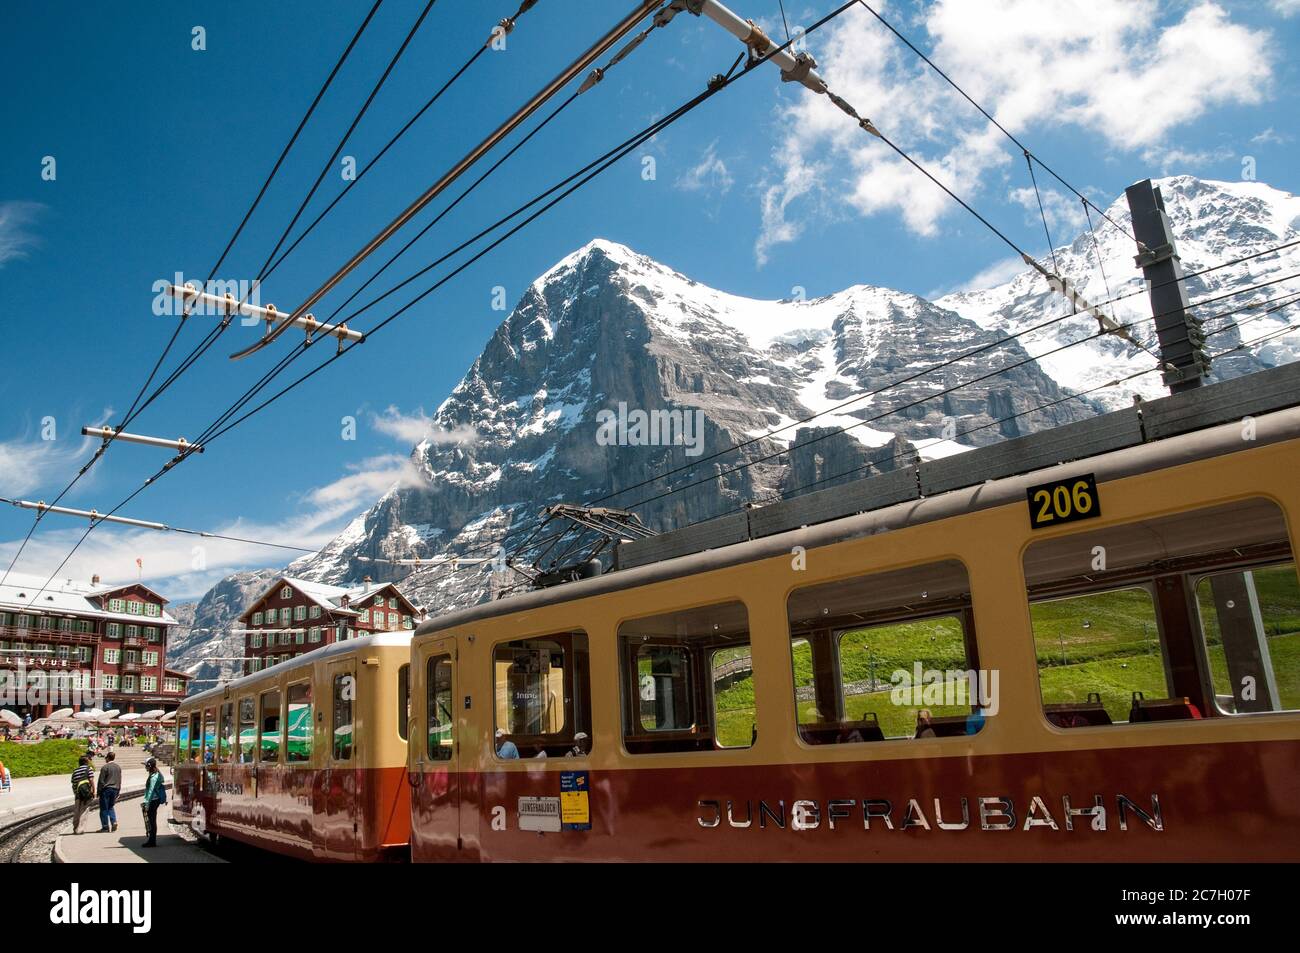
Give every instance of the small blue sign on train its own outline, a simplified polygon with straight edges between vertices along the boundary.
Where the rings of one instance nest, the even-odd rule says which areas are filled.
[[[589,794],[589,773],[584,771],[565,771],[560,774],[560,785],[561,817],[564,830],[591,830]]]

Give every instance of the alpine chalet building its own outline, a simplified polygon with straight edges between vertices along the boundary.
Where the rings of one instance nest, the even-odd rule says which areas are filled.
[[[140,583],[121,586],[102,585],[97,575],[87,584],[68,579],[46,582],[47,577],[11,572],[0,589],[0,706],[37,720],[62,707],[91,708],[83,699],[103,689],[102,710],[116,709],[122,712],[173,711],[186,694],[189,675],[165,668],[169,631],[179,623],[165,610],[167,600]]]
[[[249,606],[239,620],[244,639],[243,673],[251,674],[328,644],[378,632],[412,630],[425,613],[411,603],[392,583],[373,584],[368,576],[360,587],[350,588],[321,584],[286,576],[280,578]]]

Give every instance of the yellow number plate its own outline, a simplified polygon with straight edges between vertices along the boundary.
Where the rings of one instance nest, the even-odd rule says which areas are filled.
[[[1095,518],[1101,515],[1095,476],[1091,474],[1086,474],[1032,487],[1027,490],[1031,524],[1032,529],[1041,529],[1085,519]]]

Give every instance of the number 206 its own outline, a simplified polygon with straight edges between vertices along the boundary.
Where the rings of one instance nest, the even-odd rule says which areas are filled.
[[[1088,481],[1079,479],[1070,487],[1059,485],[1050,490],[1040,489],[1034,493],[1033,498],[1038,510],[1036,519],[1040,524],[1069,518],[1076,515],[1086,515],[1093,509],[1094,503]]]

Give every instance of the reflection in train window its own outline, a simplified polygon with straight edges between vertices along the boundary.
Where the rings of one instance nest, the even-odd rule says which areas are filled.
[[[1196,587],[1196,599],[1200,615],[1203,640],[1201,647],[1207,658],[1218,711],[1223,714],[1243,714],[1300,709],[1300,613],[1300,587],[1294,562],[1217,573],[1200,579]]]
[[[990,673],[980,673],[975,643],[969,580],[964,566],[954,559],[806,587],[792,593],[787,604],[799,737],[807,744],[837,744],[971,735],[982,729],[986,715],[997,713],[996,685]]]
[[[410,718],[410,711],[409,664],[400,665],[397,675],[397,723],[399,736],[403,742],[408,741],[408,734]]]
[[[741,602],[731,602],[628,621],[618,628],[622,674],[624,745],[631,754],[752,747],[757,737],[752,660],[747,611]]]
[[[250,696],[240,699],[238,704],[239,720],[238,745],[238,763],[251,763],[254,759],[257,731],[255,705],[255,699]]]
[[[259,760],[264,763],[278,762],[282,745],[281,694],[278,689],[261,694],[260,702],[261,709],[260,720],[260,751]]]
[[[189,715],[189,760],[197,761],[201,758],[202,740],[201,714],[197,710]]]
[[[332,707],[332,759],[336,761],[351,761],[353,746],[353,699],[355,688],[355,679],[349,674],[339,674],[333,678]]]
[[[314,725],[310,681],[288,685],[287,693],[285,759],[287,763],[303,763],[311,760]]]
[[[590,673],[587,635],[581,632],[570,632],[498,644],[493,649],[495,752],[502,759],[563,756],[576,751],[590,736]]]
[[[1287,679],[1289,653],[1300,638],[1300,610],[1289,538],[1282,510],[1272,501],[1256,498],[1116,526],[1088,527],[1074,533],[1046,538],[1029,546],[1024,556],[1045,717],[1055,726],[1068,728],[1204,718],[1297,706],[1296,686]]]
[[[217,759],[218,763],[230,763],[232,759],[232,752],[234,745],[234,702],[224,703],[220,708],[220,717],[218,737],[218,752]]]
[[[202,764],[211,764],[216,758],[216,713],[214,709],[206,708],[203,715],[202,748]]]
[[[454,707],[452,673],[452,661],[446,654],[429,658],[427,666],[427,755],[430,761],[451,761],[454,753]]]

